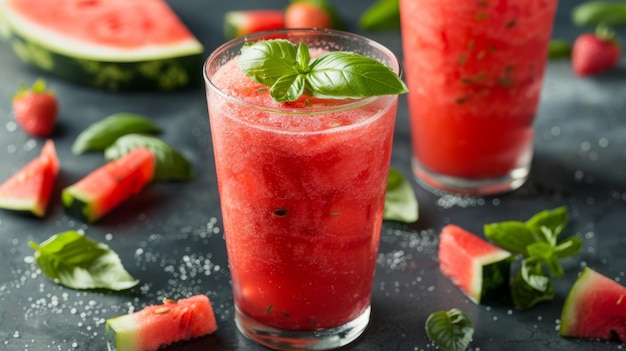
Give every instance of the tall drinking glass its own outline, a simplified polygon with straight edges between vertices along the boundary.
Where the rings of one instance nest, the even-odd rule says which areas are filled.
[[[429,188],[468,194],[480,195],[504,192],[519,188],[528,178],[533,150],[533,122],[539,102],[544,72],[557,4],[557,0],[400,0],[403,47],[407,84],[410,89],[408,98],[413,149],[412,168],[419,182]]]
[[[216,49],[205,62],[204,73],[220,200],[236,311],[235,320],[240,331],[249,338],[271,348],[282,349],[323,350],[342,346],[357,338],[365,329],[369,321],[372,283],[381,227],[398,95],[338,100],[303,97],[294,102],[276,103],[270,96],[267,88],[246,77],[236,65],[243,43],[270,38],[285,38],[296,44],[304,41],[314,53],[333,51],[351,51],[380,60],[399,74],[399,64],[393,53],[379,44],[358,35],[329,30],[302,29],[267,32],[233,40]]]

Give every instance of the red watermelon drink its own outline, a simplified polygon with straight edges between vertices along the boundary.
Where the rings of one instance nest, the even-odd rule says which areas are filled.
[[[413,169],[419,181],[429,187],[448,191],[480,195],[503,192],[515,189],[524,183],[528,175],[532,158],[533,122],[540,97],[543,75],[558,0],[474,0],[466,1],[444,0],[400,0],[403,46],[408,87],[412,88],[408,98],[413,146]]]
[[[327,98],[314,96],[310,87],[304,88],[304,94],[290,101],[276,102],[273,89],[250,78],[241,70],[249,61],[251,49],[273,50],[274,45],[285,45],[277,53],[288,51],[299,60],[333,51],[354,52],[379,59],[398,82],[399,64],[393,54],[378,44],[358,35],[326,30],[285,30],[236,39],[217,49],[209,58],[205,66],[207,97],[220,199],[236,309],[236,322],[240,331],[249,338],[271,348],[320,350],[334,348],[347,344],[363,332],[369,321],[372,283],[381,227],[387,176],[389,166],[398,93],[361,98]],[[246,43],[256,43],[247,47],[245,59],[242,47]],[[301,48],[301,41],[308,45],[310,53]],[[277,37],[285,40],[263,40]]]

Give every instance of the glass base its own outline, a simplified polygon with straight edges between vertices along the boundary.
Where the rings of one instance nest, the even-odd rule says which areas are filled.
[[[446,192],[477,196],[488,195],[494,195],[509,192],[519,188],[527,181],[530,170],[530,164],[514,169],[506,175],[497,177],[472,179],[473,178],[462,178],[441,174],[428,169],[422,165],[414,158],[412,158],[412,169],[418,183],[428,190],[434,193],[441,192]]]
[[[248,338],[264,346],[277,350],[328,350],[338,348],[348,344],[358,338],[365,330],[369,323],[371,307],[368,306],[362,314],[353,320],[343,325],[334,328],[311,331],[298,331],[277,329],[260,323],[246,315],[236,306],[235,321],[240,332]]]

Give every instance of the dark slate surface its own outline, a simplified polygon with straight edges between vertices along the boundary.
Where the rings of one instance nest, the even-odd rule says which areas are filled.
[[[204,93],[202,89],[171,93],[109,93],[73,85],[43,74],[57,92],[61,106],[59,126],[53,137],[63,166],[48,215],[43,220],[4,211],[0,212],[0,350],[105,350],[104,327],[105,319],[135,310],[166,297],[177,298],[200,293],[209,295],[213,302],[220,329],[214,335],[171,347],[167,350],[262,350],[239,335],[233,323],[233,307],[223,238]],[[425,318],[433,311],[458,307],[468,313],[477,328],[470,351],[530,350],[622,350],[623,344],[565,339],[558,336],[560,313],[566,294],[583,266],[589,266],[622,283],[626,281],[626,61],[622,58],[621,67],[602,77],[587,79],[574,78],[568,61],[549,62],[543,98],[536,122],[536,152],[530,181],[515,193],[487,198],[438,197],[423,190],[414,183],[420,204],[420,220],[414,225],[385,223],[374,287],[372,322],[366,334],[346,350],[435,350],[424,333]],[[568,207],[572,218],[566,233],[584,239],[583,253],[565,262],[566,278],[556,282],[557,295],[554,301],[523,312],[504,306],[475,306],[438,272],[436,259],[437,233],[445,223],[455,223],[480,234],[483,223],[505,220],[524,220],[538,211],[563,205]],[[189,183],[155,183],[92,226],[65,215],[58,200],[61,190],[104,162],[99,152],[74,157],[69,148],[81,129],[105,116],[120,111],[143,113],[165,128],[162,138],[182,151],[195,165],[198,177]],[[33,263],[33,252],[26,243],[31,240],[39,242],[60,231],[83,229],[91,237],[106,243],[119,253],[128,270],[142,281],[139,286],[124,294],[78,291],[58,286],[44,277]],[[20,83],[29,83],[42,74],[25,66],[14,56],[5,42],[0,45],[0,179],[5,179],[38,154],[43,140],[26,136],[13,122],[9,98]],[[222,17],[226,10],[260,7],[283,7],[286,1],[220,1],[179,0],[169,2],[206,47],[207,53],[222,43]],[[406,101],[401,97],[392,164],[408,176],[410,152]],[[583,30],[570,24],[569,10],[581,0],[561,2],[554,36],[570,40]],[[341,14],[348,22],[348,30],[358,31],[357,20],[370,1],[335,1]],[[402,55],[399,31],[365,33]]]

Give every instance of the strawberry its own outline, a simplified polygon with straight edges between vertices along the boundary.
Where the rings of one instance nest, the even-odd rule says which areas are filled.
[[[53,131],[55,127],[58,111],[58,104],[57,99],[53,92],[45,89],[45,81],[42,79],[37,79],[31,88],[22,88],[14,95],[12,103],[14,115],[19,125],[29,134],[34,136],[43,137],[49,136]]]
[[[579,36],[574,43],[572,51],[572,64],[574,73],[580,76],[586,76],[597,75],[605,72],[616,66],[619,61],[621,54],[619,44],[614,34],[609,31],[599,31],[595,33],[586,33]]]
[[[328,0],[293,0],[287,7],[285,10],[285,27],[290,28],[331,28],[340,29],[343,27],[335,9]]]

